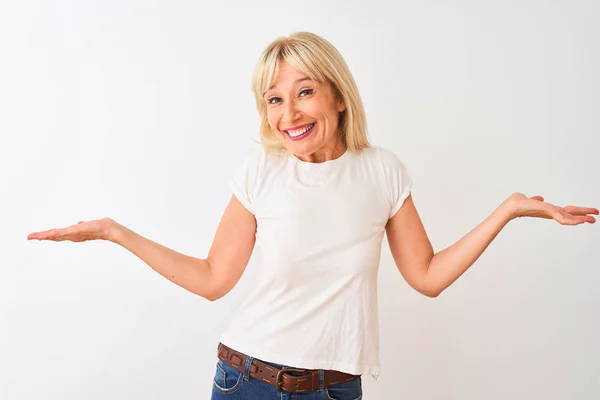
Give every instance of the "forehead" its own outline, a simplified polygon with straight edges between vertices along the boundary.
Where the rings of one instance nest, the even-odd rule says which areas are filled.
[[[275,77],[275,82],[289,78],[294,79],[298,77],[304,77],[307,75],[301,71],[297,69],[285,60],[280,60],[278,67],[278,70]]]
[[[301,82],[312,81],[316,83],[316,80],[314,80],[304,72],[299,70],[286,61],[282,60],[278,62],[278,67],[272,78],[271,83],[267,90],[268,91],[275,89],[279,89],[283,88],[287,86],[292,86],[301,83]]]

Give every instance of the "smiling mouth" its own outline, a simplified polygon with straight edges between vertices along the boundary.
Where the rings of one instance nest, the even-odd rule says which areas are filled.
[[[300,129],[292,131],[288,131],[290,130],[285,131],[290,139],[294,141],[303,139],[311,134],[316,123],[312,123]]]

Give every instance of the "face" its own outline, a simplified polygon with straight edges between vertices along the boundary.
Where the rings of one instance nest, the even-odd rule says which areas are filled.
[[[303,161],[319,162],[335,158],[341,155],[345,150],[340,134],[338,121],[339,115],[345,108],[344,104],[336,97],[330,84],[315,82],[301,72],[293,68],[286,61],[281,61],[279,71],[273,86],[263,96],[267,109],[268,122],[272,130],[279,134],[285,147]]]

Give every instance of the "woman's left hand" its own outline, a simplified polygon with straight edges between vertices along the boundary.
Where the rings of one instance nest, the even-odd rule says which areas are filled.
[[[553,219],[563,225],[578,225],[586,222],[591,223],[595,223],[596,219],[592,216],[587,214],[599,215],[599,210],[595,208],[591,208],[572,206],[561,207],[545,202],[543,196],[538,196],[528,197],[521,193],[513,193],[507,201],[510,206],[512,218],[525,217],[533,217],[549,219]]]

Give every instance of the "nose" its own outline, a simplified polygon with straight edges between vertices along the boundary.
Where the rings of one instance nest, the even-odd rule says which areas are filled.
[[[300,114],[298,110],[294,101],[289,101],[284,105],[284,109],[282,118],[283,122],[287,125],[299,119]]]

